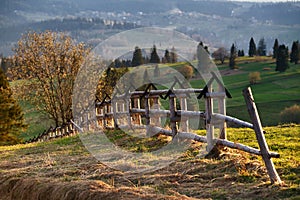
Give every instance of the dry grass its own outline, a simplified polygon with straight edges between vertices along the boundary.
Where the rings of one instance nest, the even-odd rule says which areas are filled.
[[[200,144],[194,142],[191,149],[184,154],[180,159],[165,168],[146,174],[134,174],[126,173],[112,169],[100,163],[88,153],[82,144],[78,136],[42,143],[29,144],[7,147],[0,147],[0,199],[191,199],[195,198],[202,199],[275,199],[288,198],[299,194],[299,189],[293,188],[288,184],[282,187],[275,185],[270,185],[265,169],[258,157],[234,150],[221,148],[221,153],[217,159],[202,159],[195,157]]]

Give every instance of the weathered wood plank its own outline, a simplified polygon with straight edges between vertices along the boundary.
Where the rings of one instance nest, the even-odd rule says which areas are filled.
[[[170,95],[169,97],[169,101],[170,117],[171,119],[176,117],[176,106],[175,95]],[[172,136],[173,138],[177,135],[178,129],[177,131],[177,126],[176,121],[172,120],[170,120],[170,125],[172,132]]]
[[[261,153],[258,149],[251,147],[238,143],[232,142],[225,139],[220,139],[216,138],[213,142],[215,144],[226,146],[231,148],[240,150],[257,155],[261,155]],[[178,137],[181,138],[185,139],[189,139],[204,143],[207,143],[207,139],[205,136],[201,136],[194,133],[186,132],[178,132]],[[172,131],[170,130],[168,130],[158,127],[151,126],[150,130],[153,132],[163,134],[168,136],[172,136]],[[273,157],[278,158],[280,155],[278,153],[274,152],[268,152],[270,153],[270,157]]]
[[[280,184],[281,184],[281,180],[279,176],[271,159],[269,149],[264,136],[263,130],[259,116],[254,100],[251,89],[249,87],[243,90],[243,94],[248,110],[250,116],[253,124],[253,126],[256,136],[260,149],[262,157],[264,161],[272,184],[276,182]]]
[[[233,117],[227,116],[220,114],[214,113],[213,116],[213,118],[215,118],[219,120],[223,120],[227,122],[231,122],[242,126],[245,127],[253,129],[253,125],[251,123],[247,122],[244,121]]]

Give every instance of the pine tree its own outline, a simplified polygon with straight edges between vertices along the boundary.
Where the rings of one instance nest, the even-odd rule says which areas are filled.
[[[256,45],[252,36],[249,43],[249,49],[248,54],[251,58],[252,57],[256,55]]]
[[[245,56],[244,50],[241,50],[241,55],[242,57]]]
[[[278,49],[277,57],[276,62],[276,68],[275,70],[280,72],[284,72],[288,67],[289,69],[288,60],[289,55],[288,52],[288,47],[287,47],[284,45],[280,45]]]
[[[236,60],[237,53],[236,48],[234,44],[232,44],[230,52],[229,66],[231,69],[235,69],[236,67],[235,58]]]
[[[171,63],[176,63],[178,59],[178,58],[175,47],[174,46],[171,50],[170,56],[171,58]]]
[[[141,49],[137,46],[135,48],[134,54],[133,52],[132,65],[134,67],[144,64],[143,59],[142,53]]]
[[[275,58],[276,60],[278,51],[279,46],[278,39],[275,39],[275,41],[273,47],[273,58]]]
[[[299,41],[294,41],[292,45],[292,47],[290,55],[290,62],[293,63],[298,64],[299,58]]]
[[[208,49],[208,46],[204,46],[204,44],[201,40],[198,45],[198,49],[200,46],[209,54],[210,53]]]
[[[22,111],[20,107],[14,99],[12,95],[12,91],[10,89],[9,84],[5,75],[2,69],[0,67],[0,123],[0,145],[11,144],[15,144],[21,141],[18,137],[20,133],[27,126],[24,124],[24,120]]]
[[[153,63],[160,63],[160,59],[157,53],[156,47],[154,44],[153,46],[150,57],[150,61],[148,62]]]
[[[264,39],[265,38],[261,38],[259,41],[257,52],[258,55],[261,56],[266,56],[266,45]]]
[[[171,58],[170,53],[167,48],[165,51],[165,54],[163,59],[165,63],[171,63]]]

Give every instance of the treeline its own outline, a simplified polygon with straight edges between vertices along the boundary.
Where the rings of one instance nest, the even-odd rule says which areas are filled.
[[[165,12],[175,8],[177,8],[185,12],[198,12],[206,14],[214,15],[218,15],[226,17],[230,16],[233,9],[239,7],[235,3],[229,2],[199,0],[201,1],[185,0],[186,1],[178,0],[166,0],[162,1],[158,0],[146,1],[140,1],[136,0],[130,1],[123,1],[115,0],[105,1],[96,1],[92,0],[82,1],[77,0],[77,4],[86,9],[92,9],[99,8],[99,10],[109,12],[118,12],[123,11],[133,13],[141,12],[148,13],[154,13]]]
[[[285,70],[289,68],[289,62],[291,63],[298,64],[300,57],[300,46],[299,41],[293,41],[292,46],[290,52],[287,45],[283,44],[279,44],[278,39],[275,39],[273,47],[272,46],[273,51],[269,55],[276,59],[276,71],[284,72]],[[218,48],[217,50],[212,53],[212,57],[216,60],[220,61],[222,65],[225,61],[225,59],[229,59],[229,66],[232,70],[238,68],[235,61],[235,58],[245,56],[244,50],[239,50],[236,44],[232,44],[229,52],[223,47]],[[261,38],[258,43],[258,45],[256,45],[255,41],[252,36],[249,42],[248,57],[261,56],[267,56],[267,47],[264,38]]]
[[[157,49],[155,44],[151,49],[150,55],[147,55],[147,53],[137,46],[135,48],[132,55],[132,59],[126,59],[118,58],[113,61],[110,66],[111,67],[115,68],[128,67],[134,67],[145,64],[154,63],[175,63],[178,61],[178,57],[176,53],[176,49],[173,47],[171,50],[167,49],[164,52],[164,56],[160,57]]]
[[[33,25],[34,30],[47,30],[68,31],[81,30],[92,29],[115,29],[124,30],[131,29],[139,27],[138,25],[124,21],[109,20],[105,20],[100,18],[93,18],[75,17],[77,18],[72,18],[54,19],[43,21],[39,23]]]

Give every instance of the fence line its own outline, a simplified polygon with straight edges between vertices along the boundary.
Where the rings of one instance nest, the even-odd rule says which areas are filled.
[[[62,126],[54,127],[56,128],[51,127],[47,130],[35,137],[25,142],[26,143],[38,142],[42,142],[50,140],[57,138],[63,138],[61,137],[71,136],[77,134],[78,132],[77,128],[76,128],[72,122],[67,122],[69,123],[65,124]]]
[[[80,132],[91,131],[97,126],[106,129],[131,128],[141,128],[145,129],[148,136],[152,136],[154,132],[170,136],[180,138],[192,139],[199,142],[203,142],[207,143],[207,150],[209,151],[217,144],[244,151],[250,153],[262,156],[272,183],[276,182],[281,183],[280,177],[278,175],[271,159],[273,157],[279,157],[279,153],[270,152],[264,137],[260,121],[250,87],[243,92],[250,116],[252,120],[252,124],[230,116],[226,116],[226,97],[232,98],[230,94],[215,74],[212,73],[212,77],[203,89],[186,88],[174,89],[173,87],[178,80],[176,77],[173,85],[170,89],[160,90],[156,88],[150,89],[153,84],[149,84],[144,91],[128,91],[121,94],[116,94],[112,99],[107,94],[102,101],[97,100],[95,104],[95,115],[94,119],[90,113],[85,113],[79,118],[62,127],[51,128],[29,142],[39,141],[43,141],[72,134],[76,134],[78,129]],[[227,122],[231,122],[241,126],[254,129],[260,149],[256,149],[245,145],[233,142],[227,140],[226,134]],[[190,128],[189,119],[193,118],[198,119],[203,119],[205,123],[206,137],[189,132]],[[188,110],[188,104],[187,99],[192,95],[198,94],[197,99],[204,97],[205,105],[205,111],[196,111]],[[160,99],[165,99],[169,106],[168,110],[164,110],[160,108]],[[164,129],[161,125],[163,119],[169,119],[169,123],[171,130]],[[219,130],[218,137],[215,139],[215,127]],[[214,92],[213,83],[217,83],[217,91]],[[178,101],[179,105],[176,105]]]

